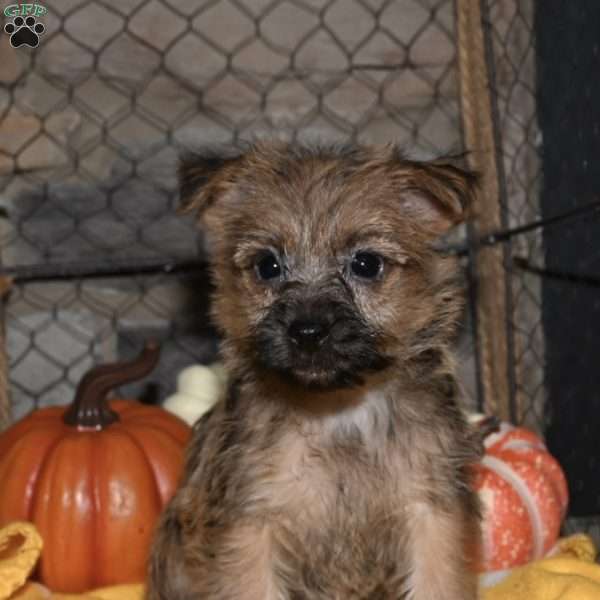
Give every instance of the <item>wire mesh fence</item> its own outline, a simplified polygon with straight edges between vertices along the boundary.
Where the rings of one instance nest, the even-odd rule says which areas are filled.
[[[499,169],[502,226],[509,228],[520,226],[540,218],[541,139],[536,113],[534,3],[492,1],[483,3],[488,63],[493,90],[492,105],[497,131],[497,143],[500,154]],[[543,433],[545,423],[544,356],[544,343],[541,313],[542,300],[540,278],[514,267],[514,259],[525,257],[543,266],[542,229],[510,239],[504,261],[507,274],[507,312],[509,389],[513,418]]]
[[[566,12],[560,2],[537,4],[515,3],[509,19],[498,19],[499,12],[508,6],[503,2],[490,2],[486,4],[488,48],[503,170],[501,191],[504,225],[511,228],[539,219],[547,221],[560,214],[575,214],[576,218],[564,219],[511,239],[504,258],[508,292],[509,374],[511,400],[517,420],[544,433],[550,449],[565,468],[571,496],[566,532],[586,530],[599,540],[600,498],[597,488],[598,451],[594,425],[600,404],[600,381],[593,356],[597,356],[600,309],[598,290],[600,283],[598,176],[589,170],[600,137],[600,119],[594,105],[599,95],[594,76],[600,64],[599,46],[593,31],[600,15],[593,3],[582,3]]]
[[[2,40],[5,62],[0,68],[3,87],[0,97],[0,196],[4,213],[0,225],[0,249],[4,271],[17,279],[5,308],[13,419],[34,407],[70,401],[79,377],[92,363],[126,357],[138,348],[149,332],[163,340],[163,358],[150,383],[155,397],[162,398],[172,390],[178,369],[192,362],[209,362],[215,358],[215,339],[205,313],[208,280],[200,273],[165,273],[171,265],[203,259],[203,244],[190,219],[176,215],[175,159],[179,149],[202,145],[227,144],[264,136],[306,140],[327,139],[400,143],[415,156],[435,156],[461,149],[455,66],[454,6],[451,0],[232,0],[200,2],[72,0],[46,3],[47,13],[37,19],[45,26],[38,48],[12,47],[6,34]]]
[[[12,25],[0,37],[0,249],[3,273],[15,279],[4,306],[13,420],[35,407],[70,402],[80,377],[92,364],[131,357],[149,336],[161,340],[163,350],[159,367],[148,379],[123,391],[160,403],[173,390],[177,374],[185,365],[217,359],[217,339],[208,317],[209,280],[203,266],[204,244],[190,217],[177,215],[176,158],[181,149],[228,144],[265,137],[301,140],[336,140],[399,144],[419,159],[463,151],[457,69],[456,7],[454,0],[177,0],[61,0],[44,4],[45,13],[28,26],[5,12],[5,23]],[[482,12],[496,136],[503,227],[515,227],[549,214],[541,199],[541,140],[536,83],[535,3],[531,0],[482,0]],[[508,339],[510,399],[515,419],[544,433],[548,427],[561,428],[548,400],[548,368],[561,349],[547,343],[544,278],[553,267],[548,248],[552,237],[571,242],[583,234],[575,225],[566,225],[511,238],[504,255],[507,319],[503,326]],[[461,370],[469,408],[477,406],[477,372],[469,325],[460,342]],[[580,280],[598,278],[600,259],[596,251],[572,261]],[[23,42],[23,25],[40,40],[35,49]],[[586,236],[593,238],[599,231],[597,222],[589,224]],[[578,286],[562,294],[579,295]]]

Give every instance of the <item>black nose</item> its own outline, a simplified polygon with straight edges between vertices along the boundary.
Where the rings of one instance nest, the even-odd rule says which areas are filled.
[[[329,332],[329,326],[322,322],[303,320],[295,320],[290,324],[288,331],[290,337],[294,343],[305,349],[316,349],[327,336]]]

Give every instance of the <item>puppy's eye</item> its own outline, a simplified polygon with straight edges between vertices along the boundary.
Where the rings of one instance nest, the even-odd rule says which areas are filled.
[[[384,264],[383,258],[379,255],[371,252],[362,251],[356,253],[353,258],[350,267],[353,275],[365,279],[375,279],[382,273]]]
[[[282,274],[282,267],[280,261],[272,252],[268,252],[268,253],[261,255],[258,259],[255,265],[255,269],[258,276],[261,280],[271,280],[280,278]]]

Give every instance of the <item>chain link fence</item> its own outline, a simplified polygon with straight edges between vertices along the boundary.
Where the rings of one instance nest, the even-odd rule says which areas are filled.
[[[597,489],[597,438],[595,425],[600,404],[600,381],[596,367],[600,318],[598,291],[600,284],[600,209],[585,210],[599,201],[597,181],[590,164],[600,135],[600,119],[594,106],[599,94],[593,83],[600,64],[600,50],[595,33],[600,15],[592,3],[582,3],[565,12],[561,2],[539,4],[484,1],[490,71],[494,97],[494,112],[501,158],[501,204],[504,226],[510,228],[575,212],[576,218],[560,219],[546,226],[512,238],[506,247],[507,315],[510,399],[516,420],[543,433],[551,450],[566,471],[571,497],[570,516],[565,525],[565,532],[587,531],[600,541],[600,496]]]
[[[48,12],[37,19],[45,26],[38,48],[10,47],[8,34],[3,36],[0,72],[0,197],[3,213],[0,223],[0,249],[4,271],[16,278],[5,307],[13,419],[34,407],[69,402],[82,373],[95,362],[127,357],[138,350],[144,337],[152,334],[163,342],[163,355],[157,373],[132,391],[160,400],[174,389],[176,373],[186,364],[215,360],[216,340],[206,315],[208,280],[192,263],[202,259],[202,241],[189,219],[176,215],[175,161],[178,150],[203,145],[228,144],[264,136],[306,140],[329,139],[400,143],[417,156],[428,157],[461,150],[455,62],[454,8],[452,0],[305,0],[141,1],[63,0],[44,4]],[[191,268],[170,272],[183,262]]]
[[[540,218],[541,153],[541,136],[537,120],[536,99],[534,4],[527,2],[511,2],[493,0],[483,3],[488,65],[493,90],[492,109],[495,121],[499,159],[500,198],[503,227],[512,228],[524,225]],[[538,276],[518,268],[519,259],[544,267],[544,255],[542,241],[542,230],[539,229],[510,239],[505,257],[505,266],[507,273],[507,315],[508,367],[509,389],[513,419],[543,433],[545,426],[546,398],[544,384],[544,341],[541,312],[542,302],[541,284]]]
[[[19,418],[32,408],[69,402],[83,373],[95,363],[130,358],[149,336],[161,340],[163,351],[158,369],[144,381],[122,390],[158,403],[175,389],[177,373],[188,364],[213,362],[217,357],[217,336],[208,319],[209,280],[203,266],[204,244],[190,217],[177,216],[176,158],[181,149],[228,144],[264,137],[309,141],[334,140],[400,144],[418,159],[464,151],[459,106],[455,4],[453,0],[58,0],[45,3],[46,14],[36,16],[40,46],[16,45],[15,30],[24,25],[8,14],[4,22],[13,25],[0,36],[0,253],[3,273],[14,280],[4,306],[12,418]],[[485,0],[481,3],[496,130],[502,223],[507,228],[523,225],[544,215],[541,204],[541,139],[536,102],[534,1]],[[548,236],[577,236],[566,226],[512,237],[505,254],[510,403],[516,420],[544,433],[553,417],[548,405],[546,344],[542,301]],[[458,348],[467,407],[478,407],[477,370],[468,322]],[[576,265],[588,273],[599,273],[597,252]]]
[[[131,356],[149,334],[163,341],[163,357],[156,373],[134,391],[161,399],[173,390],[176,373],[186,364],[215,360],[217,340],[206,315],[208,278],[195,264],[203,258],[202,240],[190,219],[176,214],[175,162],[179,150],[204,145],[230,144],[263,136],[305,140],[331,139],[398,143],[420,158],[462,151],[456,67],[455,6],[451,0],[298,0],[139,1],[70,0],[45,4],[48,12],[37,19],[45,26],[38,48],[12,47],[6,34],[2,38],[0,125],[0,249],[4,271],[16,279],[5,309],[14,419],[33,407],[68,402],[82,373],[95,362]],[[499,147],[503,225],[513,228],[540,216],[540,138],[535,105],[535,55],[532,2],[493,0],[482,3]],[[511,396],[518,420],[543,431],[546,417],[540,278],[522,265],[545,266],[541,230],[512,239],[507,261]],[[475,405],[475,377],[470,340],[465,334],[461,350],[468,404]]]

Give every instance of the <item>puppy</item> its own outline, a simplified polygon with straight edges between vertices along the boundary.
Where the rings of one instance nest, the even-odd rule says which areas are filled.
[[[190,156],[180,166],[181,195],[191,210],[197,211],[210,241],[215,288],[212,314],[223,335],[222,353],[233,380],[226,398],[196,424],[180,487],[161,518],[150,558],[149,600],[474,600],[477,595],[472,563],[479,536],[479,508],[469,481],[469,465],[477,459],[479,448],[455,402],[456,389],[449,347],[462,309],[461,280],[455,260],[432,249],[437,237],[462,220],[474,187],[474,176],[450,165],[408,161],[393,147],[312,148],[264,143],[229,158]]]

